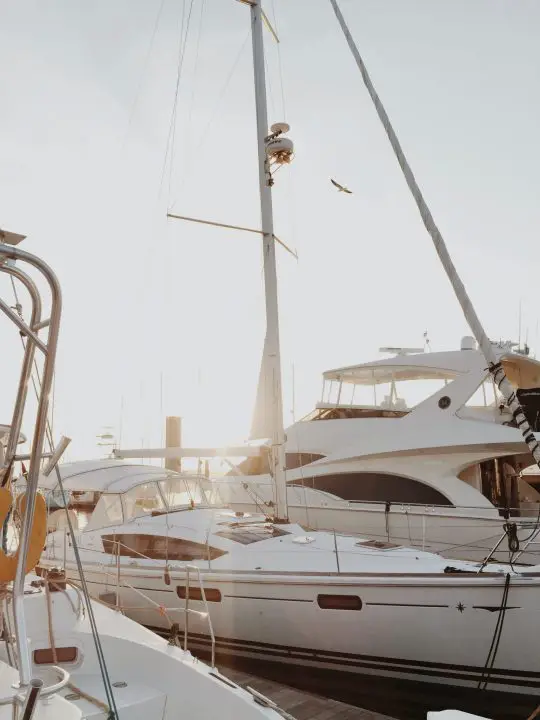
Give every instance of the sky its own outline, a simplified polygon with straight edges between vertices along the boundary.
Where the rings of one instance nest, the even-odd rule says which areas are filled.
[[[54,395],[54,431],[74,438],[67,458],[97,457],[108,449],[97,445],[99,433],[111,432],[124,447],[160,446],[165,414],[183,416],[185,445],[239,444],[248,436],[265,328],[260,238],[254,235],[166,219],[167,211],[251,228],[260,225],[249,7],[233,0],[0,0],[0,227],[27,234],[24,247],[41,255],[57,272],[63,288],[64,307]],[[263,5],[280,38],[279,46],[265,33],[270,122],[287,120],[295,147],[294,162],[277,173],[274,193],[275,233],[298,251],[299,261],[277,248],[285,424],[309,412],[319,398],[323,370],[379,358],[379,346],[421,346],[427,329],[433,350],[454,349],[469,331],[404,182],[328,0],[265,0]],[[536,0],[341,0],[341,8],[489,337],[517,340],[522,305],[522,338],[538,349],[539,194],[540,50],[537,40],[540,6]],[[0,318],[4,387],[0,403],[0,420],[8,423],[21,344],[16,332]],[[331,176],[352,189],[353,195],[338,194],[328,181]],[[179,56],[182,60],[175,104]],[[10,287],[0,285],[11,302]]]

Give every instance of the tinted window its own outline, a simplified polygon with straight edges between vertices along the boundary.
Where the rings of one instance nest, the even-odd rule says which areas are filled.
[[[352,595],[339,595],[319,594],[317,597],[317,602],[320,608],[324,609],[347,610],[362,610],[362,602],[360,597]]]
[[[248,526],[230,527],[226,530],[214,533],[217,535],[242,544],[248,545],[259,541],[292,534],[273,525],[246,525]]]
[[[452,506],[452,504],[444,495],[433,488],[420,482],[406,477],[382,473],[339,473],[313,477],[307,477],[300,480],[291,481],[289,485],[303,486],[330,493],[350,502],[360,502],[365,501]]]
[[[219,589],[215,588],[208,588],[204,587],[204,595],[208,603],[209,602],[221,602],[221,593]],[[189,599],[201,601],[203,600],[203,596],[201,588],[196,586],[190,586],[189,591]],[[176,590],[178,597],[182,599],[186,599],[186,586],[178,586]]]
[[[141,558],[175,561],[203,560],[214,559],[227,553],[209,546],[178,538],[168,538],[164,536],[157,536],[142,534],[125,534],[107,535],[102,536],[104,551],[110,554],[116,554],[117,550],[116,543],[119,543],[119,554],[126,557]]]
[[[302,453],[286,453],[286,469],[289,470],[295,469],[312,463],[325,457],[325,456],[320,454],[314,453]]]

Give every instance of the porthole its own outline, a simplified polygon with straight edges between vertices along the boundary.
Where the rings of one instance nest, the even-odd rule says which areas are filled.
[[[360,596],[350,595],[335,595],[319,594],[317,597],[317,603],[321,609],[348,610],[355,610],[357,611],[362,609],[362,602]]]
[[[221,593],[219,589],[213,588],[208,588],[204,587],[204,594],[207,602],[221,602]],[[203,601],[203,597],[201,588],[191,586],[189,589],[189,599],[192,600]],[[177,594],[180,599],[186,599],[186,586],[178,586],[176,590]]]

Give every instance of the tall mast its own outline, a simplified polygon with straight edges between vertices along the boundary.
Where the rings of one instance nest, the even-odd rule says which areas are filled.
[[[260,0],[250,0],[250,6],[257,131],[259,182],[265,289],[266,321],[267,326],[262,367],[266,374],[265,380],[268,390],[271,434],[271,468],[275,486],[275,520],[286,521],[288,516],[286,489],[285,460],[282,389],[276,263],[271,185],[272,179],[267,152],[268,126],[263,33],[263,15]]]
[[[502,364],[497,356],[476,312],[454,265],[445,243],[419,187],[383,105],[373,85],[365,65],[352,37],[336,0],[330,0],[338,21],[362,76],[364,82],[380,120],[384,128],[411,193],[416,203],[425,227],[432,239],[436,251],[450,282],[467,321],[487,362],[494,381],[502,394],[527,445],[536,463],[540,466],[540,447],[531,428],[513,387],[506,376]]]

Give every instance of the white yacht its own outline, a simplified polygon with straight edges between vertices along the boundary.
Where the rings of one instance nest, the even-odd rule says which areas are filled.
[[[183,632],[189,622],[189,645],[209,650],[214,635],[218,654],[254,658],[282,665],[289,663],[341,673],[340,686],[356,683],[356,673],[461,686],[477,686],[535,695],[540,693],[540,666],[536,617],[540,595],[540,569],[446,560],[437,555],[391,543],[319,531],[306,531],[298,524],[271,523],[264,515],[238,516],[228,508],[209,507],[200,479],[152,466],[110,460],[67,464],[60,468],[65,490],[100,492],[100,498],[84,529],[74,533],[85,574],[93,596],[122,608],[126,614],[144,624],[169,633],[176,622]],[[40,567],[62,567],[74,582],[79,574],[68,532],[61,530],[49,534]],[[211,616],[212,631],[206,617],[184,615],[186,597],[190,607]]]
[[[457,351],[424,352],[393,349],[396,354],[376,361],[327,371],[323,376],[323,396],[313,412],[286,430],[287,491],[289,519],[311,528],[359,534],[378,540],[402,543],[448,556],[482,561],[502,535],[508,523],[517,525],[517,537],[522,541],[519,563],[540,563],[536,531],[540,513],[540,494],[522,472],[533,460],[513,417],[494,384],[483,357],[472,338],[465,337]],[[224,478],[213,478],[212,486],[222,499],[238,512],[271,512],[275,489],[267,466],[267,454],[244,460]],[[493,347],[509,379],[517,388],[534,431],[540,431],[540,361],[513,351],[503,342]],[[505,537],[495,556],[502,561],[514,556]]]

